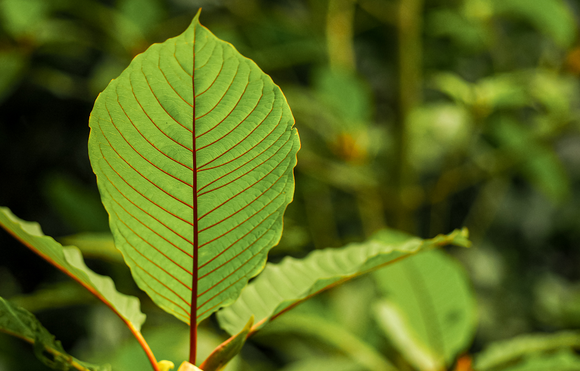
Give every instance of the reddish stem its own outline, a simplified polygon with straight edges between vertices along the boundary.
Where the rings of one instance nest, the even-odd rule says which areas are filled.
[[[195,83],[194,79],[195,71],[195,29],[194,27],[193,46],[192,87],[193,105],[192,103],[193,116],[192,138],[193,173],[193,185],[192,189],[193,195],[193,219],[194,237],[193,246],[192,291],[190,317],[190,349],[189,362],[194,365],[196,360],[197,336],[197,292],[198,270],[198,234],[197,195],[197,174],[195,130],[196,126],[195,117],[195,109],[196,105],[195,98]]]

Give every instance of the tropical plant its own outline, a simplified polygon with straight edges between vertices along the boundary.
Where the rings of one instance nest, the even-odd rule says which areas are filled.
[[[163,309],[190,326],[190,354],[179,370],[196,369],[198,323],[219,310],[217,320],[232,336],[216,349],[199,367],[205,371],[220,370],[239,352],[246,338],[289,309],[320,292],[350,279],[423,251],[450,244],[469,246],[466,229],[425,240],[392,230],[381,230],[366,242],[351,244],[343,248],[315,251],[302,260],[289,258],[278,264],[265,263],[267,252],[281,239],[283,211],[293,198],[294,183],[293,174],[299,142],[292,115],[282,91],[252,61],[243,57],[229,44],[220,40],[199,24],[199,12],[187,30],[179,36],[154,45],[134,59],[126,70],[99,95],[90,117],[89,153],[115,242],[138,285]],[[20,220],[6,208],[0,208],[0,225],[32,250],[82,285],[118,315],[138,341],[155,371],[174,367],[169,361],[158,361],[140,331],[145,318],[140,309],[138,299],[118,293],[111,279],[95,273],[85,265],[77,247],[63,245],[42,233],[39,224]],[[35,353],[47,366],[58,369],[99,370],[109,367],[85,364],[70,356],[30,313],[1,298],[0,329],[34,344]],[[248,286],[249,280],[263,269],[263,273]]]

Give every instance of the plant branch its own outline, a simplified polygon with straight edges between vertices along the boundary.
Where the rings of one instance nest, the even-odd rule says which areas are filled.
[[[395,128],[396,157],[395,174],[397,194],[397,201],[396,226],[405,231],[413,230],[410,205],[414,203],[406,201],[406,190],[412,188],[413,182],[413,176],[408,159],[408,121],[410,113],[421,102],[421,68],[422,64],[421,41],[421,12],[424,0],[400,0],[398,15],[398,44],[399,66],[399,117],[398,124]]]

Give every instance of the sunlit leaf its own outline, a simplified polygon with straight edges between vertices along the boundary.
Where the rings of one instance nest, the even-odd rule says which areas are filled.
[[[333,286],[421,251],[450,244],[468,246],[467,230],[457,230],[448,235],[441,235],[429,240],[425,240],[392,230],[385,230],[377,234],[367,242],[350,244],[344,248],[317,250],[300,260],[290,257],[286,258],[279,264],[268,264],[262,273],[242,291],[240,297],[233,305],[218,312],[218,319],[221,327],[231,334],[238,333],[252,315],[257,319],[253,331],[258,330],[273,318],[319,292]]]
[[[55,340],[54,336],[47,331],[32,313],[7,301],[0,297],[0,331],[15,336],[33,344],[35,356],[47,366],[53,369],[64,370],[74,369],[78,370],[95,371],[103,371],[110,370],[110,366],[101,366],[90,365],[80,361],[67,354],[59,341]]]
[[[128,68],[101,93],[90,116],[89,154],[105,207],[109,213],[116,246],[121,250],[139,286],[148,293],[157,304],[188,324],[192,315],[199,322],[221,307],[233,302],[246,282],[263,268],[268,250],[279,241],[282,229],[282,215],[294,192],[293,173],[299,142],[292,115],[282,92],[252,61],[243,57],[229,44],[218,39],[198,22],[199,13],[184,33],[161,44],[155,44],[134,59]]]

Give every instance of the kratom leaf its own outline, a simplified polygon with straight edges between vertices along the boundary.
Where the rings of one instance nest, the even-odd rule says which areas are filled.
[[[420,370],[439,370],[448,369],[459,353],[470,346],[476,327],[476,306],[467,275],[460,265],[442,251],[427,251],[373,273],[378,285],[385,297],[374,306],[375,316],[379,325],[385,332],[393,344],[410,363]]]
[[[161,44],[155,44],[134,59],[128,68],[101,93],[90,116],[89,154],[104,204],[108,212],[116,246],[121,250],[138,284],[161,307],[186,323],[194,316],[199,322],[221,307],[234,301],[247,281],[263,268],[268,250],[279,241],[282,229],[282,215],[293,194],[293,174],[299,142],[292,115],[282,92],[252,61],[243,57],[229,44],[218,39],[198,22],[199,13],[184,33]]]
[[[508,340],[495,342],[490,345],[476,356],[474,360],[474,369],[480,371],[504,369],[502,367],[519,360],[527,356],[537,355],[543,352],[547,352],[561,349],[580,348],[580,333],[564,331],[553,334],[529,334],[516,337]]]
[[[24,221],[18,218],[6,207],[0,207],[0,225],[16,238],[43,258],[79,283],[107,305],[125,322],[134,333],[139,331],[146,317],[140,310],[140,304],[137,298],[122,294],[117,291],[111,278],[96,274],[86,266],[79,250],[73,246],[63,246],[51,237],[44,235],[38,223]]]
[[[232,305],[218,312],[217,317],[221,327],[231,334],[238,333],[253,314],[257,322],[252,329],[253,333],[272,319],[291,307],[328,288],[421,251],[450,244],[468,246],[467,229],[455,231],[448,235],[441,235],[429,240],[424,240],[397,231],[389,230],[382,231],[366,242],[350,244],[344,248],[317,250],[300,260],[289,257],[284,259],[280,264],[267,264],[263,272],[243,290],[238,300]]]
[[[53,369],[66,370],[73,368],[77,370],[96,371],[105,371],[110,370],[110,366],[100,366],[90,365],[78,360],[66,353],[59,341],[55,340],[54,336],[48,332],[36,318],[33,314],[20,307],[19,307],[0,297],[0,331],[20,338],[34,345],[34,353],[45,365]]]

